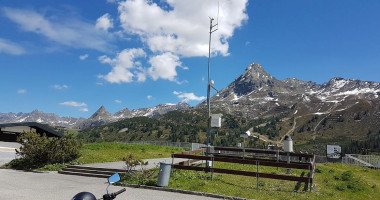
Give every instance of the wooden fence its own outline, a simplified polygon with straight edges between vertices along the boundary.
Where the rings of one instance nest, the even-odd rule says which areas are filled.
[[[315,165],[315,155],[299,153],[291,153],[280,151],[241,148],[221,147],[212,147],[208,149],[204,148],[193,151],[189,151],[173,154],[172,153],[173,162],[171,168],[198,171],[211,172],[211,177],[215,173],[232,174],[237,175],[248,176],[257,178],[257,186],[259,186],[259,178],[266,178],[291,181],[303,182],[309,186],[311,191],[313,184]],[[259,166],[263,166],[278,167],[290,169],[297,169],[308,170],[310,174],[306,177],[302,176],[285,175],[259,172]],[[258,166],[256,171],[248,171],[214,168],[214,162],[221,162],[243,164],[254,165]],[[211,161],[212,165],[206,165],[205,167],[199,166],[192,166],[192,164],[200,161]],[[174,158],[188,159],[187,161],[183,161],[178,163],[174,163]]]

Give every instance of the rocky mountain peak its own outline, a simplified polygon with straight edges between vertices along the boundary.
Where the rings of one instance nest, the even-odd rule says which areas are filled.
[[[131,116],[131,111],[127,108],[124,109],[119,111],[114,114],[115,117],[118,118],[130,118]]]
[[[44,113],[38,110],[34,110],[30,113],[35,114],[39,114]]]
[[[186,102],[184,101],[180,102],[177,104],[177,106],[178,108],[183,109],[188,109],[192,107]]]
[[[112,114],[108,112],[104,106],[102,106],[88,119],[98,119],[96,120],[107,119],[112,118]]]
[[[266,90],[268,88],[273,88],[278,82],[278,80],[273,77],[264,70],[260,64],[256,63],[252,63],[247,67],[246,71],[227,87],[231,89],[232,89],[234,94],[238,96],[246,95],[246,94],[250,93],[255,90],[259,90],[262,89]],[[228,92],[231,93],[232,91]]]
[[[257,63],[252,63],[247,67],[245,72],[240,76],[246,79],[252,79],[256,80],[265,79],[273,79],[273,77],[265,71],[261,65]]]

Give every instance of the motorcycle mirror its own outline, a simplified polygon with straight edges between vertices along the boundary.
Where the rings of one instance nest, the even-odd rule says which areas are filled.
[[[118,182],[120,179],[120,177],[118,173],[113,174],[110,178],[109,176],[108,181],[110,184]]]

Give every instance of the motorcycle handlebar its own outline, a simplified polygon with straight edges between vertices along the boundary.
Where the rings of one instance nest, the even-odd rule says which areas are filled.
[[[114,193],[115,197],[120,194],[126,191],[126,189],[124,188]]]
[[[116,198],[116,196],[126,191],[126,189],[124,188],[116,192],[109,194],[107,194],[103,195],[103,200],[111,200]]]

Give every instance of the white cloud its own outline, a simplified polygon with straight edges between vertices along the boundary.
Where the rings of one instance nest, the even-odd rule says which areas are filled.
[[[86,112],[88,112],[88,108],[80,108],[79,111]]]
[[[153,56],[149,58],[150,68],[143,68],[141,62],[137,61],[136,62],[136,58],[145,57],[146,53],[140,48],[136,49],[125,49],[121,52],[114,58],[111,58],[105,55],[99,57],[98,59],[101,63],[105,64],[109,64],[112,66],[112,70],[106,75],[99,75],[98,77],[106,80],[111,83],[127,83],[135,81],[140,82],[145,82],[148,75],[154,80],[162,79],[176,82],[180,84],[187,81],[180,82],[176,80],[177,75],[176,68],[180,67],[185,70],[189,68],[181,66],[182,64],[180,61],[178,56],[169,52],[158,55]]]
[[[190,101],[201,101],[207,98],[203,96],[199,97],[197,96],[193,93],[187,93],[174,91],[173,94],[177,96],[177,97],[183,101],[187,102]]]
[[[25,50],[20,46],[19,45],[4,39],[1,39],[0,37],[0,53],[4,53],[14,55],[20,55],[25,53]]]
[[[81,55],[79,56],[80,60],[84,60],[88,58],[89,55],[87,54],[83,54],[85,55]]]
[[[87,104],[86,103],[82,103],[73,101],[68,101],[60,103],[60,105],[70,106],[75,107],[87,107]]]
[[[27,90],[25,89],[20,89],[16,92],[19,94],[26,94],[27,92]]]
[[[126,82],[124,83],[132,82],[135,75],[130,71],[132,70],[142,66],[140,62],[136,62],[135,59],[141,57],[145,57],[146,53],[140,48],[136,49],[125,49],[121,52],[114,58],[112,59],[104,55],[99,57],[99,61],[102,63],[106,64],[110,64],[112,66],[112,70],[106,75],[100,75],[97,77],[102,78],[111,83],[119,83]]]
[[[60,103],[60,105],[67,106],[75,107],[79,107],[79,111],[84,112],[88,112],[87,104],[82,102],[71,101],[68,101]]]
[[[148,100],[151,100],[152,98],[151,94],[150,96],[149,94],[147,97]]]
[[[105,14],[99,18],[97,19],[95,27],[98,29],[99,29],[103,30],[108,31],[108,29],[113,28],[113,20],[107,12],[106,14]]]
[[[142,41],[146,43],[152,52],[157,53],[171,52],[184,57],[201,56],[208,56],[208,51],[209,23],[208,16],[215,18],[214,25],[216,22],[218,7],[218,0],[180,0],[182,1],[169,0],[165,1],[171,9],[169,11],[165,5],[161,7],[157,4],[151,1],[143,0],[127,0],[119,3],[118,9],[120,14],[119,18],[121,25],[127,33],[139,35]],[[220,2],[219,22],[218,31],[214,32],[212,36],[212,49],[215,54],[228,55],[228,51],[229,45],[227,40],[232,37],[236,28],[242,26],[242,23],[248,19],[246,8],[248,4],[248,0],[225,0]]]
[[[146,80],[146,73],[144,72],[138,72],[136,73],[137,79],[137,81],[140,82],[145,82]]]
[[[76,48],[81,48],[94,49],[99,51],[106,52],[112,48],[108,42],[112,39],[112,35],[108,34],[108,33],[97,29],[93,24],[79,20],[73,17],[62,18],[55,16],[45,16],[33,10],[7,8],[3,8],[2,11],[10,20],[19,25],[22,30],[42,35],[55,42],[64,45]]]
[[[122,104],[122,101],[117,99],[113,102],[120,104],[121,102]]]
[[[107,0],[108,3],[115,3],[121,1],[119,0]]]
[[[148,62],[152,65],[151,66],[148,70],[148,74],[152,77],[153,80],[156,80],[160,78],[172,81],[175,81],[176,75],[177,77],[176,67],[181,66],[181,62],[179,61],[179,57],[171,53],[168,52],[163,54],[151,57]]]
[[[69,87],[66,85],[59,85],[57,84],[52,86],[53,88],[59,90],[66,89]]]

